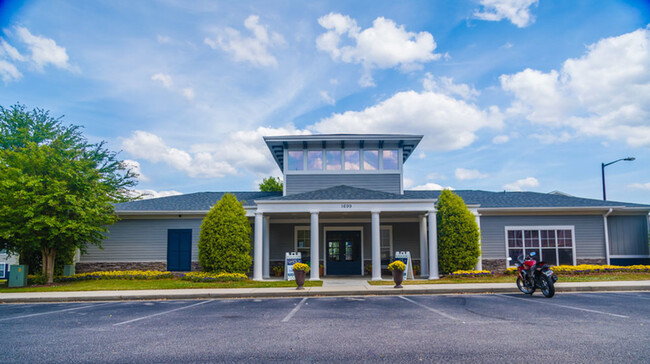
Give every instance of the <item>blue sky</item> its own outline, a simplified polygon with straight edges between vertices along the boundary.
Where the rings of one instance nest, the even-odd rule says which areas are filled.
[[[602,198],[600,164],[633,155],[637,160],[607,166],[608,199],[650,204],[650,5],[645,1],[612,1],[484,0],[462,1],[239,1],[163,1],[0,1],[0,105],[22,104],[47,109],[67,122],[85,126],[85,134],[93,141],[104,140],[142,174],[137,188],[154,196],[201,191],[254,190],[263,176],[280,174],[262,140],[263,135],[314,133],[422,133],[425,139],[405,165],[405,184],[408,189],[451,187],[455,189],[557,191],[588,198]]]

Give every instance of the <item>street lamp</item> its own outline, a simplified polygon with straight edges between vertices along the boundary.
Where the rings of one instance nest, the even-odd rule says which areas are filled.
[[[633,161],[636,159],[633,157],[629,157],[620,159],[607,163],[601,163],[602,178],[603,194],[603,200],[607,201],[606,200],[606,196],[605,177],[605,167],[618,162],[621,161]]]

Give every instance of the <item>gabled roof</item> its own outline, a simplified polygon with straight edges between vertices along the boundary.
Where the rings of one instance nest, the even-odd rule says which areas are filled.
[[[115,208],[117,212],[124,211],[207,211],[228,192],[199,192],[188,194],[140,200],[115,204]],[[235,195],[240,202],[245,206],[255,206],[255,200],[265,199],[265,198],[281,196],[282,192],[229,192]]]

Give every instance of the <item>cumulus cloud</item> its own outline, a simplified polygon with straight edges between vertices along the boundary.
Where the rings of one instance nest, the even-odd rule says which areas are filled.
[[[223,34],[214,39],[206,37],[203,42],[214,49],[220,49],[232,55],[235,61],[246,61],[256,66],[260,67],[277,66],[277,59],[270,53],[269,49],[286,44],[285,40],[279,33],[268,30],[266,26],[259,24],[259,16],[255,15],[250,15],[244,22],[244,27],[253,35],[250,37],[244,37],[238,30],[231,28],[225,28]]]
[[[336,102],[335,99],[330,96],[327,91],[321,91],[320,94],[321,97],[324,102],[330,105],[335,105]]]
[[[144,175],[141,171],[141,167],[139,162],[138,161],[126,159],[122,163],[125,167],[126,168],[130,170],[137,175],[137,179],[140,181],[144,182],[149,181],[149,178]]]
[[[646,183],[635,183],[628,185],[629,188],[636,189],[646,190],[650,191],[650,182]]]
[[[443,151],[459,149],[470,145],[476,138],[476,131],[485,127],[501,127],[502,121],[498,108],[492,107],[488,111],[479,109],[476,105],[443,94],[432,92],[423,92],[408,91],[398,93],[383,102],[360,111],[350,111],[335,114],[312,125],[308,129],[321,133],[409,133],[426,135],[421,144],[424,149]]]
[[[432,74],[427,72],[424,79],[422,81],[424,91],[433,91],[442,93],[451,96],[458,96],[465,100],[470,99],[475,99],[481,93],[472,87],[466,84],[456,84],[453,82],[453,78],[443,77],[436,78]]]
[[[506,190],[511,191],[522,191],[526,189],[537,187],[539,186],[539,182],[536,178],[532,177],[526,177],[528,178],[520,179],[510,184],[506,184],[502,187]]]
[[[0,58],[0,77],[2,78],[3,82],[7,83],[11,81],[16,81],[22,77],[22,73],[18,70],[16,66]]]
[[[178,195],[182,195],[182,193],[174,190],[162,191],[157,191],[149,189],[145,189],[141,190],[137,189],[132,191],[131,195],[136,196],[140,196],[142,200],[147,199],[165,197]]]
[[[316,45],[319,50],[326,52],[335,60],[364,65],[365,72],[360,81],[361,86],[370,86],[374,85],[371,74],[372,69],[384,69],[398,67],[405,71],[421,68],[422,63],[438,59],[442,56],[433,52],[437,46],[432,35],[427,32],[414,33],[406,31],[403,25],[397,25],[394,21],[381,17],[375,19],[372,26],[362,30],[351,17],[337,13],[330,13],[318,19],[319,24],[327,30],[317,38]]]
[[[482,7],[474,12],[474,16],[481,20],[492,21],[500,21],[504,19],[508,19],[513,24],[520,28],[526,27],[535,21],[535,17],[530,12],[530,7],[538,4],[538,0],[481,0],[480,3]]]
[[[474,169],[457,168],[455,171],[455,175],[456,179],[461,180],[465,180],[480,179],[488,177],[488,175],[480,172],[478,170]]]
[[[455,189],[449,186],[445,187],[444,187],[436,183],[430,182],[429,182],[422,185],[419,185],[412,188],[412,190],[441,190],[446,189],[453,190]]]
[[[579,136],[599,136],[614,140],[624,141],[632,147],[650,146],[650,64],[650,29],[644,28],[630,33],[603,39],[589,46],[583,57],[565,60],[560,71],[554,70],[547,72],[528,69],[513,75],[504,75],[500,77],[502,88],[512,93],[515,96],[511,106],[507,111],[509,115],[522,116],[535,123],[552,127],[568,127],[574,129]]]
[[[27,28],[18,26],[20,27],[16,27],[16,33],[19,39],[24,43],[25,43],[30,53],[29,57],[36,67],[37,69],[42,70],[46,65],[51,64],[58,68],[71,70],[72,68],[68,61],[70,61],[65,48],[58,46],[53,39],[47,38],[41,36],[33,35]]]

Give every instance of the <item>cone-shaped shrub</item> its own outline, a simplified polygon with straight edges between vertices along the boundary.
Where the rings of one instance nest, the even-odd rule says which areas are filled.
[[[250,253],[251,249],[251,227],[242,205],[234,195],[226,193],[221,199],[208,213],[202,222],[198,245],[199,251],[199,262],[203,270],[207,272],[248,273],[252,260]]]
[[[474,268],[478,261],[480,255],[479,238],[479,230],[473,214],[467,207],[461,197],[449,190],[443,190],[440,195],[437,204],[438,211],[437,216],[438,247],[439,269],[441,273],[446,274],[459,270],[469,270]]]

